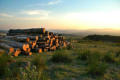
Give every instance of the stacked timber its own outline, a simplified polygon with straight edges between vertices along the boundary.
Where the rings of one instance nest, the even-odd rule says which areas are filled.
[[[36,35],[40,34],[45,33],[45,28],[35,28],[31,29],[14,29],[16,30],[10,29],[7,34],[9,36],[22,35]]]
[[[0,41],[3,43],[0,43],[0,46],[5,49],[8,50],[9,50],[8,53],[10,55],[17,56],[21,54],[24,55],[32,55],[31,48],[28,46],[31,46],[27,43],[22,43],[14,41],[4,40]]]
[[[45,28],[41,28],[39,29],[35,29],[31,30],[33,29],[18,30],[10,30],[8,34],[11,36],[12,34],[12,36],[14,35],[16,36],[17,34],[17,36],[21,34],[21,35],[26,34],[27,34],[26,40],[25,42],[20,44],[19,42],[19,44],[15,42],[13,43],[11,42],[10,46],[13,46],[9,48],[9,53],[13,53],[15,57],[16,56],[17,56],[21,54],[28,55],[32,55],[32,53],[37,53],[35,52],[40,53],[50,51],[55,51],[56,49],[63,48],[67,47],[68,44],[67,43],[62,35],[57,35],[52,32],[46,31]]]

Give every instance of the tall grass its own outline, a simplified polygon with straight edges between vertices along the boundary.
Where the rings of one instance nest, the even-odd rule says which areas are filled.
[[[54,52],[54,54],[52,56],[51,61],[57,63],[68,63],[72,62],[72,58],[66,50],[61,50]]]
[[[46,70],[45,72],[46,66],[46,62],[44,58],[40,55],[36,55],[38,56],[34,56],[33,59],[32,58],[30,65],[31,63],[31,65],[24,67],[23,64],[24,66],[24,62],[16,62],[12,64],[11,63],[11,68],[10,66],[6,68],[7,73],[6,71],[5,75],[6,73],[6,77],[4,77],[4,79],[11,80],[48,80],[49,77],[48,76]]]
[[[4,54],[0,56],[0,77],[5,77],[6,76],[9,65],[9,64],[12,60],[13,59],[9,56],[5,54]]]
[[[76,51],[79,53],[77,53],[78,55],[77,59],[83,60],[87,60],[90,55],[91,54],[89,50],[83,50],[85,51],[81,50]]]
[[[33,66],[34,64],[38,70],[42,70],[46,69],[46,62],[45,58],[40,55],[36,55],[38,56],[33,57],[32,62]]]
[[[115,61],[115,53],[113,53],[109,52],[105,54],[103,60],[106,62],[110,63],[114,63]]]
[[[49,76],[48,78],[47,72],[39,70],[38,70],[36,66],[30,66],[26,68],[20,67],[16,67],[18,68],[13,67],[15,68],[13,69],[8,68],[8,74],[7,72],[8,75],[3,79],[8,80],[48,80]]]
[[[25,80],[48,80],[49,76],[48,78],[47,72],[38,70],[36,66],[34,66],[30,67],[26,68],[28,69],[20,68],[20,79]]]
[[[88,58],[88,62],[87,60],[88,64],[88,73],[95,76],[97,75],[98,76],[103,76],[105,73],[107,69],[107,64],[104,62],[102,62],[102,57],[103,57],[100,53],[96,52],[95,53],[91,53],[91,54]]]

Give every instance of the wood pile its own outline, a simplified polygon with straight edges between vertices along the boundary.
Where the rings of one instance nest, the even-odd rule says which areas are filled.
[[[34,28],[32,29],[14,29],[16,30],[10,29],[7,34],[9,36],[24,35],[35,35],[45,33],[45,28]]]
[[[18,47],[14,46],[10,48],[9,47],[9,51],[10,55],[12,52],[14,56],[18,56],[19,54],[28,55],[32,55],[32,53],[40,53],[50,51],[55,51],[56,49],[68,47],[66,46],[68,45],[66,41],[65,41],[63,36],[57,35],[52,32],[45,31],[45,28],[41,28],[40,30],[42,31],[39,31],[35,32],[35,29],[31,30],[30,29],[31,33],[30,33],[27,29],[25,33],[27,34],[29,33],[32,34],[32,32],[35,33],[39,33],[39,35],[32,37],[30,36],[26,38],[26,42],[22,44],[22,45],[21,47],[21,43]],[[20,32],[19,30],[17,33],[18,36],[18,32]],[[13,29],[12,31],[14,31]],[[24,32],[23,30],[22,32]],[[28,33],[26,32],[28,31]]]

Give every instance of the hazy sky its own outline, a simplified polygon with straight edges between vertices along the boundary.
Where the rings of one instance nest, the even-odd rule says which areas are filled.
[[[107,28],[120,29],[120,0],[0,0],[0,29],[20,28],[29,28],[38,27],[42,26],[48,29],[78,29],[92,29]]]

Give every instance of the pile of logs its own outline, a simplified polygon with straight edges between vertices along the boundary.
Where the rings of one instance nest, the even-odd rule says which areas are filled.
[[[57,49],[66,47],[68,45],[66,41],[65,41],[63,36],[59,35],[57,35],[52,32],[45,31],[45,30],[44,28],[40,29],[43,31],[40,31],[39,35],[32,37],[30,36],[26,38],[26,42],[24,43],[11,43],[10,47],[11,46],[13,46],[9,48],[9,54],[13,54],[15,56],[19,56],[19,54],[28,55],[32,55],[32,53],[40,53],[49,51],[53,51]],[[12,45],[13,44],[15,45]]]

